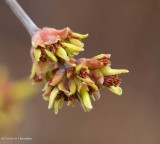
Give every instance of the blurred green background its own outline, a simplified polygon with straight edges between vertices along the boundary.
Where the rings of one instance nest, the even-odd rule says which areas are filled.
[[[123,80],[122,87],[124,91],[122,97],[117,96],[104,89],[101,92],[101,99],[93,104],[94,108],[90,113],[84,113],[80,106],[73,108],[65,106],[56,117],[53,110],[47,110],[48,103],[44,101],[41,96],[41,92],[26,104],[25,118],[23,124],[15,136],[28,137],[32,137],[32,141],[27,142],[33,144],[41,144],[45,143],[50,144],[123,144],[160,144],[160,98],[159,89],[160,75],[159,77],[160,69],[160,0],[107,0],[103,1],[97,0],[24,0],[18,0],[18,1],[38,26],[41,27],[47,26],[59,29],[69,26],[72,29],[77,32],[90,34],[89,38],[85,40],[85,52],[83,52],[77,57],[92,57],[100,53],[108,53],[112,54],[111,60],[113,68],[126,68],[130,70],[130,73],[121,77]],[[29,76],[31,67],[31,60],[29,52],[31,45],[30,37],[27,32],[5,3],[4,0],[0,0],[0,63],[9,67],[14,80]],[[15,143],[26,143],[20,140]]]

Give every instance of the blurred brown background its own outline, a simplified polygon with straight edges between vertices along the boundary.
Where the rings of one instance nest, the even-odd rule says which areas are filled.
[[[89,37],[85,42],[85,52],[81,53],[78,57],[91,57],[100,53],[112,53],[112,68],[126,68],[130,70],[130,73],[121,77],[123,80],[122,86],[124,91],[123,97],[119,97],[105,90],[101,90],[101,99],[93,104],[95,108],[89,113],[84,113],[80,106],[77,105],[76,108],[64,107],[56,117],[53,111],[47,109],[48,103],[42,99],[40,90],[39,94],[26,104],[26,117],[21,129],[17,135],[23,137],[32,137],[33,140],[26,143],[37,144],[125,144],[160,144],[160,101],[159,86],[160,78],[159,76],[160,70],[160,1],[158,0],[82,0],[17,0],[36,23],[40,27],[46,26],[53,27],[60,29],[67,26],[80,33],[90,33]],[[31,44],[29,35],[24,28],[5,3],[4,0],[0,0],[0,63],[8,66],[14,79],[22,78],[29,75],[31,66],[31,61],[29,53]]]

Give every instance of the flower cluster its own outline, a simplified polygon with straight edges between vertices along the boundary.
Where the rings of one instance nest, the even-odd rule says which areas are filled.
[[[33,61],[33,65],[30,79],[31,77],[36,83],[44,79],[46,83],[44,89],[43,98],[49,101],[48,107],[50,110],[53,106],[56,114],[62,108],[64,100],[68,106],[74,106],[76,100],[80,102],[83,108],[86,112],[90,111],[93,107],[91,101],[100,98],[100,94],[99,89],[106,87],[110,91],[118,95],[122,95],[122,90],[120,87],[121,80],[120,80],[118,75],[124,73],[128,73],[129,71],[125,69],[111,69],[110,54],[101,54],[89,59],[85,58],[75,59],[71,57],[78,54],[79,52],[84,50],[83,48],[84,44],[80,40],[88,36],[72,32],[68,27],[62,30],[57,30],[50,28],[44,28],[40,30],[33,36],[32,43],[33,49],[32,47],[31,53]]]
[[[87,34],[84,35],[72,32],[69,28],[65,28],[61,30],[57,30],[52,28],[43,28],[35,33],[32,38],[32,44],[31,55],[33,62],[33,69],[31,77],[32,78],[36,81],[41,81],[45,76],[47,72],[52,66],[51,67],[48,65],[54,65],[56,63],[65,64],[65,63],[70,61],[70,60],[74,55],[78,55],[80,51],[84,51],[84,45],[81,41],[81,39],[83,39],[87,37],[89,35]]]

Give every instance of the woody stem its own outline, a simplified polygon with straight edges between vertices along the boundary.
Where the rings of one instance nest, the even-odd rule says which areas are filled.
[[[18,18],[24,26],[29,33],[31,37],[39,28],[37,26],[30,18],[18,3],[16,0],[5,0],[5,1],[7,4]]]

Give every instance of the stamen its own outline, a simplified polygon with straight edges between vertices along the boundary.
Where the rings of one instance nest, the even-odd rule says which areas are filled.
[[[106,76],[104,77],[104,81],[103,85],[108,87],[113,86],[118,86],[121,82],[121,81],[118,76],[119,75],[114,75],[116,76]]]
[[[34,81],[39,82],[43,79],[40,79],[37,74],[35,74],[34,78],[33,76]]]
[[[75,67],[73,66],[69,67],[67,69],[67,78],[73,78],[75,75]]]
[[[59,92],[56,97],[56,101],[57,100],[61,99],[64,95],[64,92],[60,91]]]
[[[80,77],[85,78],[87,77],[88,73],[86,68],[81,68],[79,75]]]
[[[78,39],[79,41],[80,38],[76,36],[75,36],[70,32],[69,31],[67,38],[67,39],[71,38]]]
[[[105,66],[111,63],[110,62],[110,61],[108,57],[105,56],[97,60],[103,63],[104,65]]]
[[[63,59],[57,56],[56,56],[60,64],[65,64],[66,61]]]
[[[68,97],[68,99],[69,101],[76,100],[76,99],[79,100],[78,96],[75,94]]]
[[[51,51],[51,52],[55,53],[57,48],[55,45],[56,44],[50,44],[52,45],[48,45],[45,47]]]
[[[40,61],[42,62],[46,62],[47,60],[47,55],[44,49],[46,49],[40,46],[37,47],[41,50],[41,54]]]
[[[95,89],[89,86],[88,85],[89,90],[89,94],[92,95],[95,91]]]

